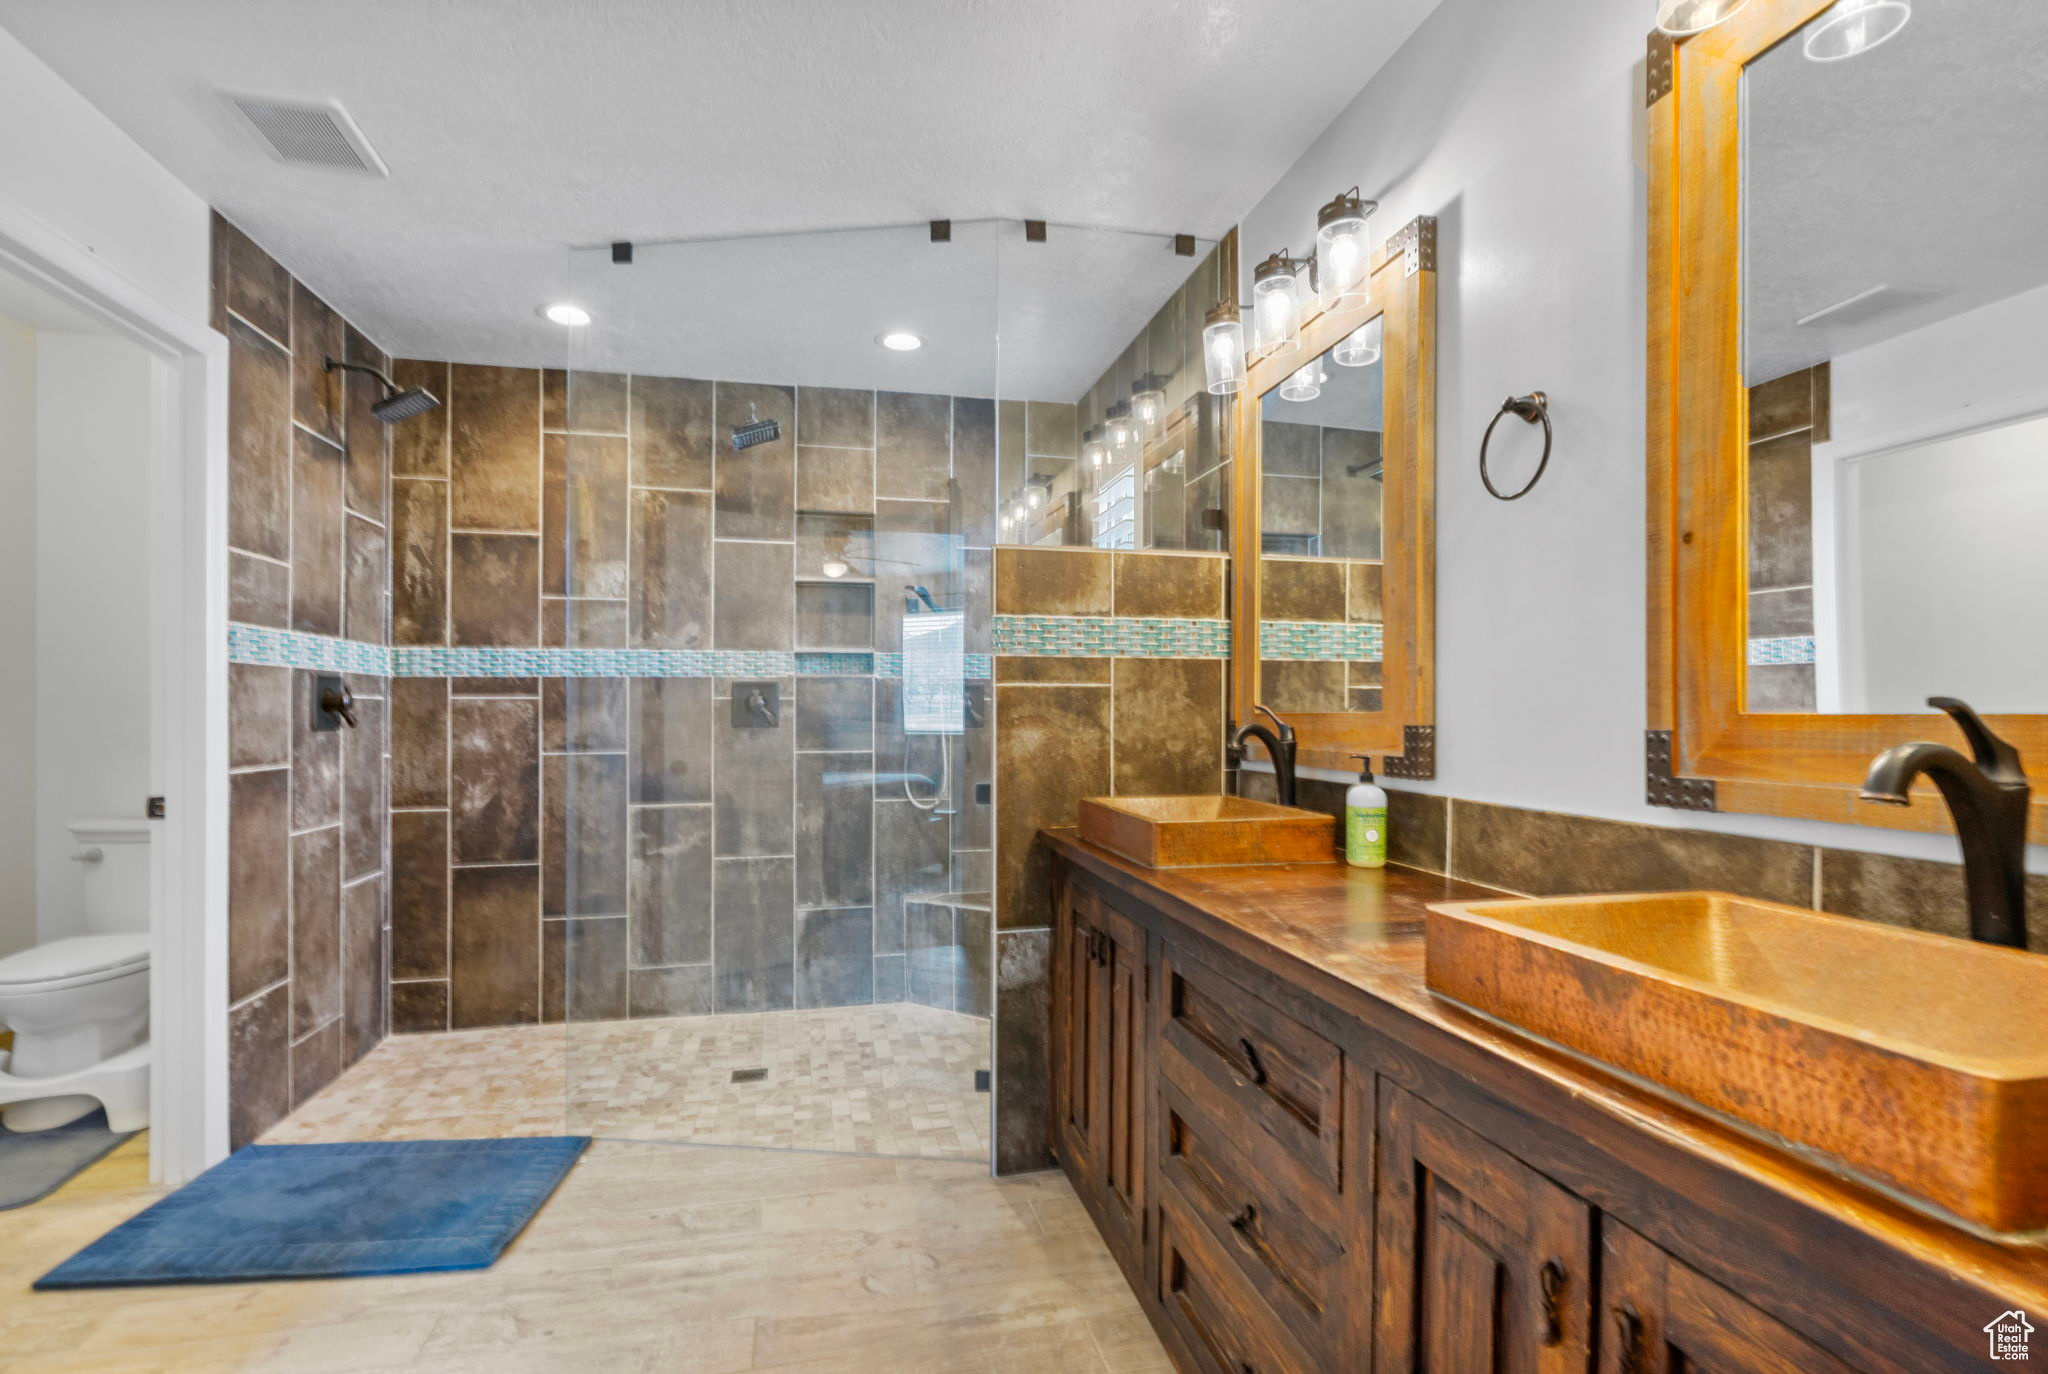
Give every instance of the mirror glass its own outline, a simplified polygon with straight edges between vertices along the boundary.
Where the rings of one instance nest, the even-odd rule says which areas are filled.
[[[1924,713],[1928,695],[1960,696],[1984,712],[2048,713],[2048,174],[2048,6],[2037,0],[1980,0],[1964,5],[1843,0],[1748,65],[1743,77],[1742,359],[1748,402],[1747,710],[1755,712]]]
[[[1382,705],[1383,603],[1382,518],[1385,490],[1382,456],[1384,392],[1380,317],[1376,317],[1319,357],[1308,359],[1260,398],[1260,699],[1279,714],[1379,711]]]

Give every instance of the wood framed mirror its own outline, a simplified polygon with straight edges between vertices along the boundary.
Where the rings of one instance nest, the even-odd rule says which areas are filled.
[[[1356,770],[1352,755],[1369,752],[1389,776],[1423,779],[1435,776],[1434,639],[1435,219],[1421,216],[1390,236],[1374,257],[1361,304],[1311,314],[1300,324],[1298,347],[1251,360],[1237,415],[1236,521],[1233,542],[1233,717],[1241,724],[1262,704],[1296,727],[1299,766]]]
[[[1674,44],[1653,34],[1648,69],[1649,192],[1647,398],[1649,651],[1646,781],[1651,803],[1941,832],[1950,820],[1930,787],[1906,809],[1861,803],[1858,787],[1873,756],[1905,740],[1964,741],[1926,697],[1962,697],[2042,776],[2048,776],[2048,304],[2048,127],[2040,117],[2038,62],[2048,50],[2048,8],[2027,0],[1913,7],[1754,0],[1724,24]],[[2048,789],[2036,789],[2029,835],[2048,843]]]

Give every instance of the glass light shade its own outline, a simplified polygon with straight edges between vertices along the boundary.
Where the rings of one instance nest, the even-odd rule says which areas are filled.
[[[1658,0],[1656,27],[1662,32],[1673,37],[1682,37],[1702,32],[1728,20],[1746,7],[1748,0]]]
[[[1316,239],[1316,279],[1318,304],[1323,311],[1358,307],[1366,301],[1369,258],[1369,241],[1367,231],[1368,203],[1360,200],[1354,192],[1343,193],[1320,209]]]
[[[1231,395],[1241,390],[1245,382],[1243,328],[1233,306],[1225,314],[1213,310],[1203,332],[1203,351],[1206,391],[1213,395]]]
[[[1253,287],[1253,324],[1252,353],[1261,359],[1289,354],[1299,349],[1300,306],[1301,301],[1298,277],[1290,264],[1277,267],[1271,261],[1261,266]]]
[[[1319,360],[1313,360],[1299,368],[1280,385],[1279,392],[1282,399],[1294,402],[1304,402],[1319,397],[1325,376]]]
[[[1907,0],[1840,0],[1820,16],[1806,31],[1803,50],[1806,57],[1817,62],[1838,61],[1864,53],[1893,37],[1906,25],[1911,16],[1911,8]]]
[[[1140,447],[1142,441],[1140,427],[1136,421],[1129,402],[1117,402],[1110,405],[1106,411],[1110,452],[1112,456],[1121,459],[1134,455]]]
[[[1138,427],[1142,439],[1147,442],[1155,441],[1163,436],[1165,425],[1166,397],[1156,380],[1149,375],[1133,384],[1131,400],[1132,416]]]
[[[1339,365],[1349,367],[1369,366],[1380,360],[1383,322],[1384,317],[1376,317],[1349,334],[1332,349],[1331,358]]]

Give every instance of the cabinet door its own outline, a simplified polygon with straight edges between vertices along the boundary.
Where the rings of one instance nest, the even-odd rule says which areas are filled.
[[[1150,1100],[1149,991],[1145,930],[1114,911],[1103,910],[1101,923],[1106,1014],[1102,1075],[1107,1101],[1101,1136],[1104,1194],[1111,1226],[1110,1242],[1131,1269],[1141,1264],[1145,1252],[1146,1162]]]
[[[1061,909],[1055,956],[1055,1037],[1057,1041],[1055,1099],[1058,1116],[1058,1152],[1084,1192],[1099,1185],[1102,1170],[1101,1123],[1107,1104],[1107,1086],[1104,1081],[1108,978],[1101,956],[1102,932],[1088,917],[1091,905],[1083,889],[1070,885]]]
[[[1584,1374],[1591,1365],[1592,1214],[1587,1204],[1421,1099],[1381,1080],[1376,1247],[1379,1292],[1374,1344],[1379,1371],[1501,1371],[1505,1374]]]
[[[1602,1227],[1603,1256],[1600,1305],[1608,1325],[1601,1342],[1601,1374],[1848,1374],[1851,1368],[1773,1318],[1677,1260],[1630,1229],[1607,1218]]]

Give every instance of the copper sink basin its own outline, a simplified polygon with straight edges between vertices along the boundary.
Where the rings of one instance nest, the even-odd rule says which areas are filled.
[[[2035,1231],[2048,1225],[2048,957],[1718,893],[1688,892],[1469,903],[1432,907],[1426,923],[1426,982],[1433,991],[1847,1165],[1849,1170],[1994,1232]]]
[[[1335,819],[1330,815],[1227,795],[1112,797],[1083,799],[1078,809],[1081,838],[1151,868],[1335,861]]]

